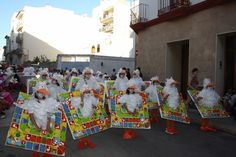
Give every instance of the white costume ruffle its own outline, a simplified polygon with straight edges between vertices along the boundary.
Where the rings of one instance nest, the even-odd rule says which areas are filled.
[[[92,116],[94,111],[93,110],[93,106],[97,107],[95,106],[97,106],[99,101],[98,102],[98,98],[97,100],[93,95],[89,94],[88,96],[85,96],[83,101],[84,105],[82,108],[81,103],[81,97],[75,97],[71,98],[71,100],[72,106],[76,108],[76,109],[80,109],[81,113],[84,118],[87,118]]]
[[[149,99],[153,102],[158,102],[158,98],[157,87],[156,85],[150,85],[145,91],[146,94],[147,92]]]
[[[220,96],[216,93],[214,89],[210,88],[205,88],[201,90],[197,97],[201,97],[202,99],[199,101],[203,104],[201,105],[205,105],[207,107],[211,107],[211,108],[215,106],[218,102],[220,98]]]
[[[135,109],[140,109],[138,108],[142,107],[142,97],[138,94],[130,94],[128,95],[126,94],[122,96],[118,99],[118,102],[122,104],[122,105],[125,104],[126,104],[128,109],[130,112],[134,112]]]
[[[115,81],[114,86],[117,90],[122,91],[126,90],[128,87],[127,85],[128,81],[127,77],[122,78],[124,79],[117,77],[117,79]]]
[[[134,83],[139,91],[141,91],[142,86],[144,86],[145,85],[142,78],[140,77],[136,77],[138,78],[131,78],[130,81],[134,82]]]
[[[27,110],[28,110],[29,113],[34,115],[34,116],[37,126],[43,130],[46,130],[47,126],[47,120],[49,115],[50,117],[50,114],[57,112],[61,104],[56,101],[56,100],[52,98],[48,98],[44,100],[40,100],[40,104],[35,98],[32,98],[32,99],[28,101],[29,102],[22,107]]]
[[[94,77],[89,78],[91,79],[85,79],[82,77],[78,82],[78,83],[75,89],[77,90],[81,90],[81,89],[84,85],[88,85],[90,87],[88,88],[99,90],[100,89],[100,85],[98,83],[94,78]]]
[[[168,104],[170,108],[177,109],[180,104],[180,97],[178,91],[176,87],[165,86],[163,90],[164,96],[165,96],[169,95],[167,99]]]

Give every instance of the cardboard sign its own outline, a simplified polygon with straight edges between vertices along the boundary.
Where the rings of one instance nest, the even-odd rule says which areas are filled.
[[[38,82],[42,81],[41,80],[36,78],[30,78],[32,79],[28,79],[27,82],[27,94],[32,94],[34,92],[34,88]]]
[[[163,101],[163,97],[164,97],[162,92],[160,92],[161,97],[160,98],[161,105],[159,111],[160,109],[161,118],[175,121],[184,123],[189,124],[190,124],[190,120],[188,116],[187,111],[186,104],[185,104],[183,99],[181,95],[180,96],[180,102],[179,106],[175,109],[174,109],[170,107],[169,107],[167,99],[164,103]]]
[[[200,113],[202,118],[226,118],[230,117],[228,113],[225,110],[222,104],[221,103],[217,103],[214,107],[208,107],[203,104],[201,104],[199,100],[199,102],[196,101],[196,98],[199,92],[198,90],[189,90],[187,91],[192,100],[197,108],[199,112]]]
[[[122,128],[141,129],[149,129],[151,128],[149,118],[148,107],[147,100],[147,96],[144,92],[140,93],[140,95],[142,98],[142,107],[138,110],[137,114],[133,115],[128,113],[126,109],[119,103],[117,102],[118,98],[125,94],[125,91],[119,91],[112,88],[114,84],[114,81],[106,81],[105,84],[106,93],[107,93],[109,99],[108,102],[109,108],[111,115],[111,127],[116,128]]]
[[[46,131],[41,131],[37,130],[33,123],[31,122],[30,117],[27,111],[20,107],[23,104],[28,101],[31,97],[31,96],[25,93],[19,93],[19,96],[17,100],[17,105],[15,109],[11,123],[6,139],[5,145],[23,149],[33,151],[49,154],[61,156],[65,156],[65,147],[66,135],[67,125],[65,116],[62,112],[58,112],[52,115],[51,116],[50,130],[48,132]]]
[[[94,96],[98,98],[99,102],[92,116],[93,117],[84,118],[79,109],[74,108],[71,102],[71,98],[74,97],[80,97],[80,91],[76,91],[68,93],[62,93],[58,96],[61,98],[59,98],[63,105],[63,109],[65,113],[68,124],[72,135],[73,139],[79,139],[93,134],[98,133],[107,129],[110,127],[110,121],[105,111],[104,106],[104,94],[105,96],[104,90],[104,86],[102,85],[101,89],[99,93],[96,93],[96,91],[94,91]]]

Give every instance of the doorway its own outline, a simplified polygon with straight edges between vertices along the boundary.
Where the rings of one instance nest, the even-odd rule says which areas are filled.
[[[236,35],[230,35],[226,37],[225,42],[225,64],[224,71],[225,69],[224,80],[224,84],[225,84],[224,88],[224,92],[227,92],[229,89],[236,90]]]
[[[180,83],[178,87],[179,90],[182,94],[184,99],[188,98],[187,97],[188,76],[189,66],[189,40],[182,40],[184,41],[180,41],[169,43],[167,45],[168,49],[167,53],[166,64],[166,73],[168,78],[172,76],[172,77]]]

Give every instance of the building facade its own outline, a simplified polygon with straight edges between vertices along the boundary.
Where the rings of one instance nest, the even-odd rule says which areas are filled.
[[[98,31],[98,36],[94,42],[93,46],[97,49],[94,53],[94,54],[98,53],[100,55],[108,56],[125,57],[129,57],[134,58],[134,54],[135,52],[134,48],[135,40],[135,34],[133,30],[129,27],[130,23],[130,2],[127,0],[101,0],[100,5],[93,9],[93,17],[96,22],[96,27]]]
[[[136,57],[137,66],[140,66],[146,79],[147,79],[154,75],[159,75],[161,80],[171,76],[180,82],[180,89],[186,97],[186,92],[187,85],[191,76],[191,70],[196,67],[200,70],[199,78],[201,83],[205,77],[210,78],[215,83],[217,91],[222,95],[229,89],[236,89],[236,19],[236,2],[229,0],[198,0],[158,0],[158,4],[156,9],[157,11],[156,17],[148,19],[144,22],[137,19],[133,24],[131,19],[131,27],[138,35],[136,44],[137,54],[137,59]]]
[[[40,7],[34,7],[26,6],[21,10],[15,13],[12,18],[11,25],[11,32],[7,39],[6,49],[5,54],[7,62],[11,64],[21,64],[25,61],[32,60],[37,56],[44,55],[52,61],[56,61],[57,54],[89,54],[111,56],[132,57],[134,40],[133,35],[135,34],[129,26],[130,19],[129,12],[130,6],[127,0],[101,0],[100,5],[95,8],[93,12],[93,16],[81,15],[75,14],[73,11],[56,8],[50,6]]]

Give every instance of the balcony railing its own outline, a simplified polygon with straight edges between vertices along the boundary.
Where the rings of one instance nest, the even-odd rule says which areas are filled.
[[[23,41],[23,34],[22,33],[18,33],[17,37],[16,38],[16,43],[21,44]]]
[[[101,19],[101,22],[104,23],[105,23],[109,22],[113,20],[113,13],[109,13],[111,14],[104,15]]]
[[[137,23],[143,23],[148,21],[147,14],[147,6],[149,5],[141,3],[139,5],[135,6],[132,8],[131,9],[131,25],[133,25]]]
[[[167,13],[171,11],[179,8],[188,7],[190,4],[190,0],[160,0],[159,4],[160,8],[159,7],[158,14],[159,16],[163,14]]]
[[[108,33],[112,33],[113,31],[113,25],[107,25],[102,27],[102,31]]]

